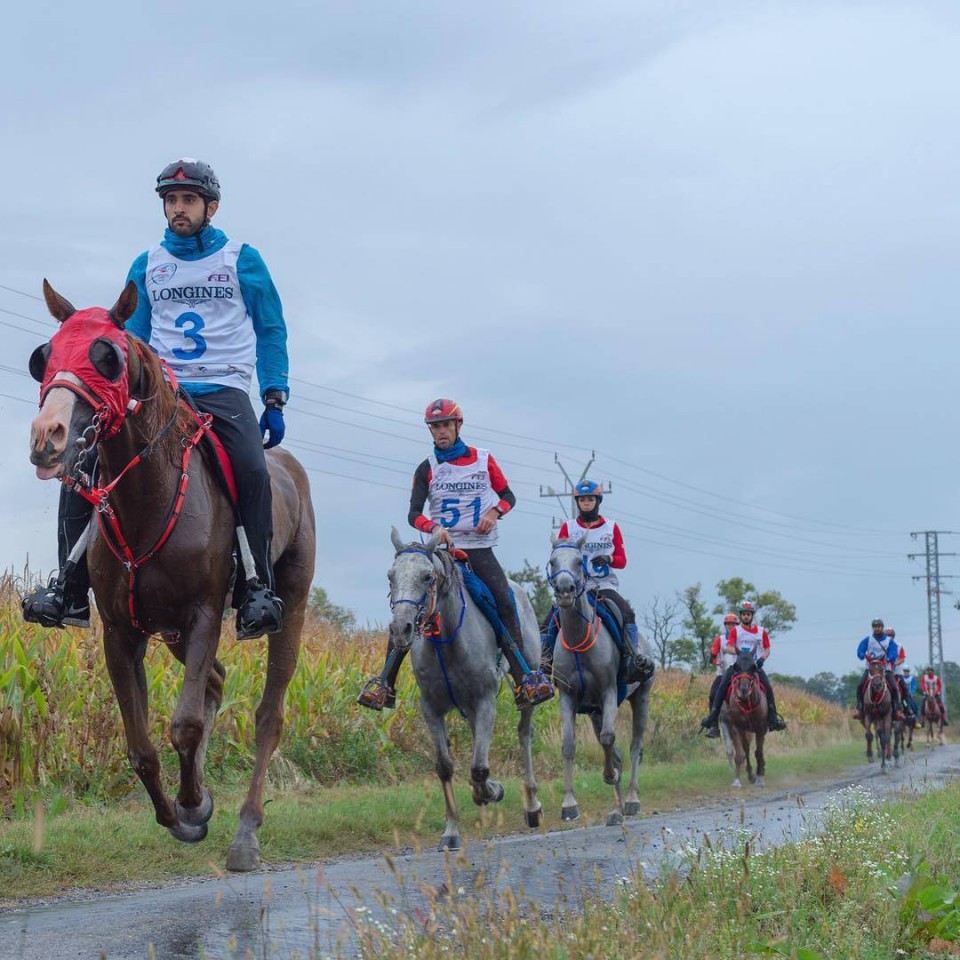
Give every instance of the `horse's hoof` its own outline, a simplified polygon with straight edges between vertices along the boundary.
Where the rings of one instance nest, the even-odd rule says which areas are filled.
[[[871,764],[875,762],[875,758],[871,756],[867,758],[868,763],[872,763]]]
[[[753,785],[758,788],[762,788],[765,786],[763,777],[757,777]]]
[[[732,782],[732,787],[738,789],[742,789],[742,781],[738,778]]]
[[[580,815],[579,809],[577,805],[570,807],[561,807],[561,817],[562,821],[575,821],[579,819]]]
[[[438,846],[438,852],[442,852],[445,850],[460,850],[460,836],[453,835],[455,836],[444,836],[442,837]]]
[[[488,787],[490,795],[487,801],[489,803],[498,803],[504,799],[505,792],[504,786],[499,782],[490,780],[488,783]]]
[[[194,826],[186,823],[179,823],[175,826],[167,827],[173,837],[182,842],[191,844],[200,842],[206,838],[208,830],[206,823]]]
[[[198,826],[208,823],[214,811],[214,804],[212,796],[204,786],[200,804],[195,807],[184,807],[177,800],[175,807],[178,818],[182,823],[192,826]]]
[[[613,811],[608,816],[606,822],[606,826],[619,826],[623,824],[623,815],[618,811]]]
[[[641,805],[639,801],[626,801],[624,804],[624,815],[628,817],[636,816],[641,813]]]
[[[254,836],[251,841],[234,840],[229,847],[226,862],[226,870],[233,872],[249,872],[259,869],[261,865],[259,843]]]
[[[529,828],[536,829],[540,827],[543,821],[543,812],[542,806],[533,811],[525,811],[526,824]]]

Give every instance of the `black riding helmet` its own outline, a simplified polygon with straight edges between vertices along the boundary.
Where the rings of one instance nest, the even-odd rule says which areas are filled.
[[[156,192],[163,197],[170,189],[184,188],[192,189],[207,200],[219,202],[221,198],[220,184],[212,167],[207,163],[190,158],[180,158],[166,165],[157,178]]]

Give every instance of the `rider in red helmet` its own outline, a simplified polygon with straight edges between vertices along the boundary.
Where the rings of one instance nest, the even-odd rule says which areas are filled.
[[[757,608],[753,602],[745,600],[738,606],[739,624],[733,626],[727,638],[725,652],[735,655],[743,651],[752,651],[757,665],[757,672],[765,690],[768,709],[768,730],[773,731],[786,730],[786,724],[776,709],[774,690],[762,666],[771,653],[771,644],[766,630],[753,623]],[[719,736],[719,714],[736,668],[733,663],[726,671],[715,693],[710,712],[701,722],[701,727],[706,728],[708,737],[714,738]]]
[[[241,566],[234,595],[238,639],[253,638],[282,629],[282,601],[275,593],[270,551],[272,535],[272,495],[264,450],[280,443],[284,435],[283,408],[289,396],[287,334],[280,298],[260,253],[250,245],[232,240],[210,224],[222,198],[218,179],[209,163],[182,157],[166,165],[156,178],[155,191],[160,196],[167,227],[162,241],[135,259],[126,278],[136,284],[139,304],[124,328],[150,345],[169,366],[194,407],[212,417],[214,429],[230,457],[237,485]],[[44,626],[89,625],[89,579],[84,551],[92,507],[80,495],[62,487],[58,529],[60,573],[47,585],[23,598],[23,618]],[[255,370],[264,411],[258,422],[249,394]]]
[[[424,419],[434,440],[434,453],[422,462],[415,471],[408,518],[412,527],[427,535],[439,534],[441,542],[466,553],[471,568],[493,594],[499,616],[509,635],[498,639],[515,685],[515,702],[520,707],[545,701],[554,695],[553,687],[542,671],[528,669],[521,653],[521,630],[516,608],[506,576],[493,551],[498,538],[498,522],[515,505],[516,500],[499,466],[488,451],[467,446],[459,436],[463,420],[461,409],[455,401],[440,397],[427,406]],[[367,682],[358,698],[359,705],[378,710],[394,706],[396,678],[405,653],[397,650],[388,639],[387,657],[381,674]]]
[[[937,675],[933,666],[929,665],[924,673],[922,674],[919,686],[924,700],[928,697],[933,697],[940,709],[944,726],[948,726],[949,722],[947,716],[947,712],[942,697],[943,686],[941,678]]]
[[[736,658],[733,654],[725,652],[726,640],[730,633],[740,622],[739,618],[733,613],[727,613],[723,621],[723,632],[714,637],[710,650],[711,662],[716,668],[716,674],[711,686],[708,698],[708,709],[712,706],[713,700],[717,690],[728,667],[732,666]]]

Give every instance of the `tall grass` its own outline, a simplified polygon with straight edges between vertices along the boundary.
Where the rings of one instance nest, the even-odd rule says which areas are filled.
[[[101,630],[48,630],[22,622],[16,580],[8,575],[0,579],[0,804],[7,815],[20,809],[34,792],[54,790],[64,798],[101,800],[126,794],[138,786],[127,761],[122,726],[101,651]],[[412,672],[406,664],[401,672],[396,710],[375,714],[358,707],[354,700],[364,681],[381,667],[385,638],[367,630],[346,635],[321,624],[307,623],[299,666],[287,692],[285,729],[274,773],[329,786],[347,781],[393,783],[433,771],[433,752],[419,715]],[[219,656],[226,668],[225,697],[207,755],[207,777],[229,783],[244,778],[252,764],[255,710],[264,682],[265,641],[235,642],[231,623],[225,623]],[[644,760],[656,762],[716,757],[716,745],[695,735],[703,711],[711,677],[666,670],[655,679]],[[790,737],[778,739],[778,748],[807,748],[825,739],[847,738],[851,727],[838,708],[786,687],[779,692],[780,707],[790,722]],[[171,770],[177,763],[165,733],[180,689],[180,668],[158,640],[150,644],[145,662],[153,738]],[[516,735],[516,712],[505,684],[500,695],[493,753],[499,775],[519,775],[522,766]],[[537,774],[550,778],[562,772],[559,715],[554,703],[536,713]],[[587,721],[582,719],[577,754],[584,764],[595,765],[600,757]],[[454,756],[467,757],[470,730],[457,716],[450,717]],[[623,708],[618,738],[629,737],[628,708]]]

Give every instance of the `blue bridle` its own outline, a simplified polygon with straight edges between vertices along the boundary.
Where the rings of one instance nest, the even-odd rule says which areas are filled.
[[[424,607],[432,590],[437,588],[438,582],[435,569],[433,583],[426,588],[418,600],[408,598],[390,599],[390,608],[392,612],[400,604],[409,604],[414,606],[418,613],[416,625],[418,632],[421,632],[424,613]],[[458,581],[459,598],[461,606],[459,621],[456,628],[449,638],[443,640],[440,636],[430,638],[434,644],[449,644],[456,638],[464,622],[466,605],[462,584]],[[434,555],[430,551],[414,546],[410,546],[397,552],[395,557],[404,554],[417,554],[425,557],[431,561],[432,568]]]

